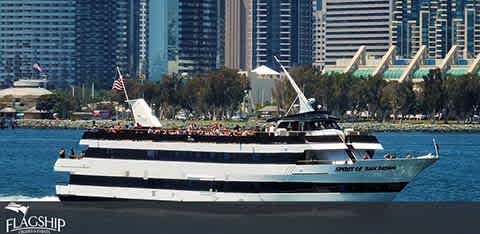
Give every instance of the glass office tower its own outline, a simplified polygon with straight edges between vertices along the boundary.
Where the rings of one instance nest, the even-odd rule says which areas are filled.
[[[193,76],[220,68],[224,63],[224,32],[225,4],[224,0],[162,0],[158,1],[150,1],[149,12],[149,53],[148,57],[149,79],[154,80],[160,80],[162,75],[175,73]]]
[[[253,0],[253,67],[257,67],[262,65],[266,65],[272,68],[279,68],[273,57],[275,54],[286,67],[308,64],[312,64],[313,48],[312,38],[313,28],[313,10],[312,1],[292,0]]]
[[[397,46],[397,55],[404,57],[412,57],[422,45],[427,47],[427,53],[430,58],[443,58],[448,52],[453,45],[459,45],[460,49],[463,53],[465,57],[475,57],[475,55],[480,53],[480,31],[474,29],[480,20],[480,5],[477,1],[471,0],[430,0],[426,1],[414,0],[395,0],[394,4],[391,43]]]

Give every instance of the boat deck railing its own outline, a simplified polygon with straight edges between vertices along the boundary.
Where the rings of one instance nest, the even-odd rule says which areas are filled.
[[[272,133],[259,131],[250,130],[243,134],[239,131],[230,130],[214,131],[207,131],[201,130],[191,131],[183,129],[159,129],[155,130],[149,129],[93,129],[84,133],[82,139],[99,140],[123,140],[146,141],[201,142],[226,143],[247,143],[270,144],[303,144],[307,142],[324,143],[345,143],[338,135],[318,136],[305,136],[305,132],[289,132],[288,136],[276,136]]]

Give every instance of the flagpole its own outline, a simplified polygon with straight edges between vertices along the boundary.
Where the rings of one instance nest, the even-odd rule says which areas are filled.
[[[117,71],[121,79],[120,78],[123,88],[127,103],[129,100],[129,98],[126,90],[126,86],[124,85],[123,76],[122,76],[118,66],[116,67],[117,69]]]
[[[95,95],[94,81],[93,83],[92,81],[91,94],[92,99],[94,99]]]

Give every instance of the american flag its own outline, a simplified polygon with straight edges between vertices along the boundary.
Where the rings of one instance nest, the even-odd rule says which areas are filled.
[[[113,83],[112,90],[118,91],[122,91],[124,88],[123,82],[123,78],[120,72],[118,72],[118,77],[119,75],[118,79],[116,79]]]
[[[42,69],[39,63],[35,63],[33,66],[33,68],[39,72],[42,72]]]

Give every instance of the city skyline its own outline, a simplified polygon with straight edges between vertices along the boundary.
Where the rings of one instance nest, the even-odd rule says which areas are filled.
[[[355,0],[279,0],[160,0],[156,1],[146,0],[83,0],[30,0],[24,1],[0,0],[0,79],[4,85],[10,85],[13,80],[23,78],[46,78],[59,86],[93,81],[104,87],[115,77],[115,67],[120,66],[127,76],[134,78],[142,77],[157,81],[167,74],[180,74],[195,76],[223,67],[247,71],[266,65],[278,71],[272,56],[278,56],[283,64],[288,67],[310,65],[322,70],[327,66],[334,66],[340,61],[352,59],[360,47],[365,46],[365,52],[368,58],[381,59],[393,45],[397,59],[411,59],[424,47],[426,61],[445,58],[452,47],[459,51],[455,56],[473,60],[480,52],[480,3],[470,0],[364,0],[360,2]],[[40,64],[42,72],[35,71],[32,64]]]

